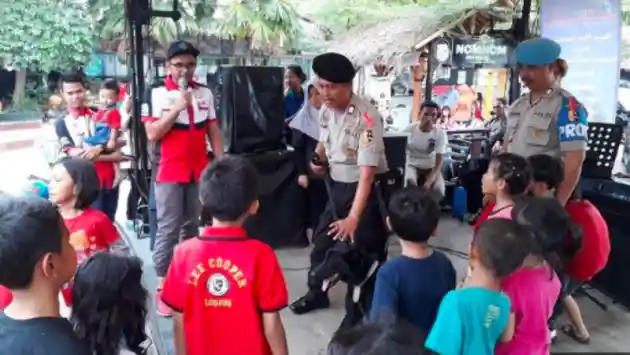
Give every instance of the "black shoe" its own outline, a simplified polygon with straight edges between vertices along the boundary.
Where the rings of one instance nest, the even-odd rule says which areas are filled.
[[[324,309],[330,307],[330,302],[327,294],[323,292],[315,291],[310,290],[304,296],[293,302],[289,307],[292,312],[297,315],[305,314],[318,309]]]

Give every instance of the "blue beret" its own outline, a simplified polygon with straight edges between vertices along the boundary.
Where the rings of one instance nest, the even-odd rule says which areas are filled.
[[[561,47],[556,41],[543,37],[535,38],[524,41],[518,44],[515,51],[516,60],[518,64],[530,66],[543,66],[550,65],[560,57]]]

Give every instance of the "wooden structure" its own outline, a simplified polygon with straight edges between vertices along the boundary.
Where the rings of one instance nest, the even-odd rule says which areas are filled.
[[[413,81],[414,94],[412,112],[418,112],[422,97],[422,84],[427,68],[425,53],[433,40],[446,35],[454,37],[500,36],[511,38],[514,19],[521,13],[521,0],[476,0],[459,3],[451,0],[431,6],[413,6],[405,7],[390,20],[354,28],[331,43],[327,50],[341,53],[349,57],[358,68],[374,66],[376,73],[383,76],[399,72],[404,68],[410,66],[414,66]]]

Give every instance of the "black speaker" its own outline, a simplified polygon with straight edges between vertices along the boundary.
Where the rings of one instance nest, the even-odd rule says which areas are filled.
[[[306,233],[308,205],[304,189],[297,184],[298,171],[295,165],[294,153],[285,150],[243,155],[256,167],[259,174],[259,209],[256,215],[249,217],[246,221],[244,226],[250,236],[266,243],[273,248],[292,247],[305,247],[309,244]]]
[[[220,125],[226,150],[231,154],[250,153],[279,150],[286,148],[282,140],[282,132],[284,125],[283,69],[278,67],[221,66],[214,75],[210,75],[208,83],[215,97],[215,109],[219,118]]]
[[[627,226],[627,222],[630,217],[630,197],[630,183],[622,180],[615,181],[610,179],[599,179],[581,178],[579,187],[584,198],[588,200],[598,209],[608,225],[610,240],[611,250],[608,262],[605,268],[594,278],[592,283],[601,291],[618,303],[622,304],[626,307],[630,307],[630,284],[623,281],[630,266],[630,240]]]
[[[382,192],[385,203],[387,202],[394,192],[404,186],[404,181],[406,164],[407,135],[390,134],[386,134],[384,137],[385,152],[389,170],[379,178],[386,183],[382,187]]]

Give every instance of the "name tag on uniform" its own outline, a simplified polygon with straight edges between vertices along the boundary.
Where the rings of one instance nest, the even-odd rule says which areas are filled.
[[[533,115],[540,118],[549,119],[553,119],[553,114],[549,112],[534,112],[534,114]]]

